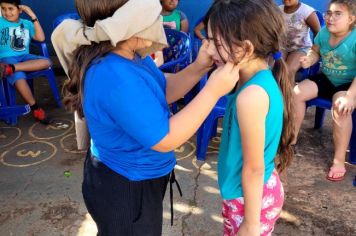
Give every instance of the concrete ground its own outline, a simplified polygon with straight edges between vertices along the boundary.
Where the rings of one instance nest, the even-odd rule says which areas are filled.
[[[36,85],[36,96],[42,106],[46,108],[55,121],[52,125],[46,126],[34,122],[30,115],[21,117],[17,127],[10,127],[0,121],[0,236],[6,236],[57,236],[61,235],[80,236],[96,235],[96,228],[85,207],[81,194],[82,168],[85,153],[76,150],[75,134],[72,114],[56,107],[45,79],[38,79]],[[356,235],[356,188],[351,184],[356,172],[356,166],[347,164],[347,173],[344,181],[337,183],[328,182],[325,177],[331,160],[333,150],[331,131],[330,114],[321,130],[312,130],[313,109],[309,109],[300,137],[296,155],[292,165],[282,177],[286,192],[286,199],[283,212],[275,228],[273,235],[318,235],[322,236],[333,235]],[[179,197],[178,190],[174,187],[174,225],[170,226],[169,190],[164,201],[164,214],[163,235],[168,236],[209,236],[222,235],[221,199],[218,191],[216,170],[219,139],[218,137],[211,142],[206,162],[197,161],[195,155],[195,137],[176,150],[177,158],[176,175],[183,192],[183,197]],[[64,81],[64,77],[57,77],[60,84]]]

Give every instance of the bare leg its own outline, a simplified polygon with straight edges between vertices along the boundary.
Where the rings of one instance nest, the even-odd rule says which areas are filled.
[[[317,97],[318,89],[316,83],[308,79],[306,79],[300,83],[295,86],[293,91],[295,107],[295,138],[292,142],[292,144],[296,144],[299,131],[305,115],[306,104],[306,100],[307,101],[316,97]]]
[[[290,52],[287,57],[286,61],[288,68],[289,72],[289,76],[290,80],[294,85],[295,82],[295,77],[296,73],[301,67],[300,59],[301,57],[307,55],[303,52],[295,51],[294,52]]]
[[[20,79],[15,82],[15,86],[18,92],[19,92],[26,102],[27,103],[31,106],[35,104],[35,100],[32,94],[31,90],[28,85],[27,81],[24,79]]]
[[[352,119],[351,115],[344,115],[340,116],[333,108],[332,112],[333,116],[333,138],[335,151],[334,156],[333,163],[333,167],[337,167],[341,168],[345,166],[345,158],[347,149],[350,141],[352,130]],[[344,95],[346,91],[340,91],[333,96],[333,105],[335,100],[339,97]],[[332,173],[329,173],[329,177],[338,178],[342,177],[345,173],[334,173],[332,176]]]
[[[35,60],[31,60],[23,62],[17,63],[19,64],[14,64],[15,68],[15,71],[22,71],[27,72],[40,70],[48,68],[50,65],[50,61],[45,59],[37,59]]]

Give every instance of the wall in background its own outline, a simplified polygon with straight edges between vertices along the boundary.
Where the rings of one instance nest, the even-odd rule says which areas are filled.
[[[55,18],[60,15],[66,13],[75,11],[74,0],[52,0],[48,1],[38,0],[22,0],[22,4],[28,5],[34,10],[37,15],[46,34],[46,40],[49,44],[50,40],[50,36],[53,29],[52,25]],[[179,8],[184,11],[188,18],[189,19],[191,28],[207,11],[213,0],[180,0],[179,4]],[[328,2],[327,0],[304,0],[303,2],[309,5],[322,12],[325,12]],[[277,4],[279,4],[283,1],[280,0],[276,0]]]

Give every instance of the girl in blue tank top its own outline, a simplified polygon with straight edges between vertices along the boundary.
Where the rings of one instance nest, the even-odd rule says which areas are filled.
[[[209,10],[207,20],[207,28],[209,44],[208,52],[212,57],[218,68],[230,61],[239,66],[239,84],[228,97],[228,102],[224,120],[222,137],[218,162],[218,180],[223,202],[224,235],[270,235],[281,211],[284,197],[283,188],[278,175],[290,162],[293,154],[291,143],[293,136],[292,122],[290,118],[292,111],[291,100],[292,86],[289,79],[285,63],[281,56],[282,42],[285,35],[285,24],[278,8],[272,1],[253,0],[249,1],[229,0],[231,1],[216,1]],[[269,69],[268,60],[272,54],[275,62],[272,71]]]

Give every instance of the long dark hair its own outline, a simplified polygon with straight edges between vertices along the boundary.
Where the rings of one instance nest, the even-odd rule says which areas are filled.
[[[225,42],[227,48],[222,49],[229,53],[229,57],[238,65],[242,58],[236,58],[235,51],[236,46],[242,47],[246,51],[243,40],[250,40],[254,47],[254,53],[257,58],[268,59],[273,54],[281,51],[285,41],[286,28],[284,20],[280,10],[272,0],[220,0],[214,2],[207,14],[205,25],[209,24],[214,41],[217,46],[218,42],[218,37]],[[275,61],[272,71],[275,78],[278,83],[283,94],[285,106],[283,120],[283,128],[278,151],[278,157],[276,163],[278,172],[283,171],[291,162],[293,155],[293,151],[291,143],[294,136],[292,96],[292,85],[290,79],[288,79],[288,71],[284,60],[281,58]]]
[[[63,88],[64,98],[64,103],[67,108],[77,111],[80,118],[84,117],[83,110],[83,94],[84,78],[85,72],[93,59],[104,56],[114,48],[109,41],[106,41],[98,43],[92,42],[92,45],[82,45],[73,52],[73,56],[68,72],[70,79],[65,83]],[[96,21],[104,19],[113,15],[115,11],[127,2],[129,0],[75,0],[76,7],[79,14],[84,25],[91,27],[93,27]]]

